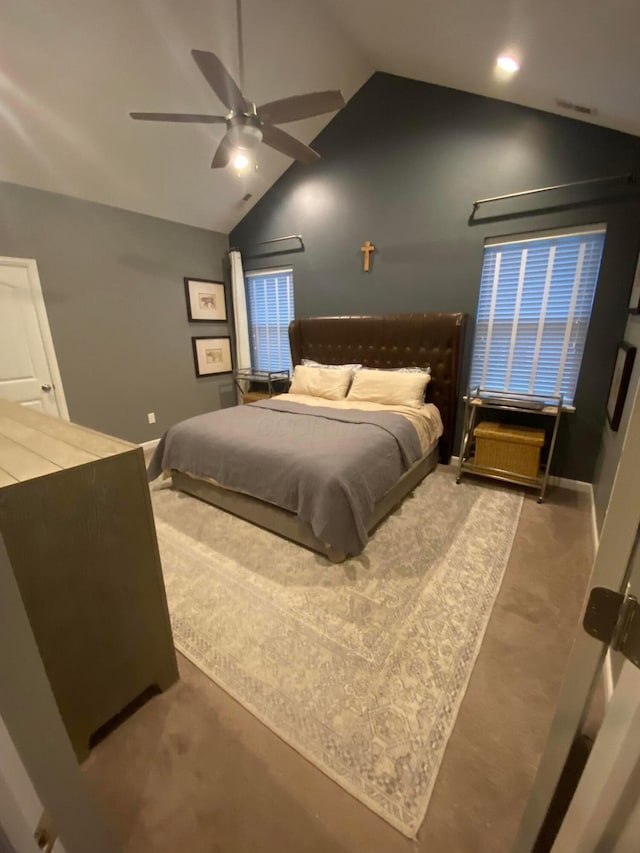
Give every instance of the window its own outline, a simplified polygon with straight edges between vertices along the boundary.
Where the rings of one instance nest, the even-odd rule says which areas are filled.
[[[288,332],[289,323],[294,317],[293,274],[291,269],[276,269],[249,273],[245,275],[252,367],[259,370],[291,370],[291,359]]]
[[[578,379],[605,238],[605,225],[562,232],[553,232],[506,241],[487,241],[485,245],[470,383],[497,390],[563,396],[564,406],[572,406]]]

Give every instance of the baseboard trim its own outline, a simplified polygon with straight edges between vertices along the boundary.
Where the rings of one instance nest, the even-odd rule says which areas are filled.
[[[152,440],[144,442],[138,445],[144,449],[142,450],[149,450],[154,449],[160,443],[160,437]]]
[[[550,476],[549,481],[549,485],[559,487],[566,488],[570,490],[590,494],[593,498],[592,484],[588,482],[565,478],[562,477]]]

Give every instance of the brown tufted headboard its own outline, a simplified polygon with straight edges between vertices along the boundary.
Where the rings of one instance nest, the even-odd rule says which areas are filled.
[[[367,367],[384,369],[415,366],[431,366],[432,378],[427,390],[427,401],[435,404],[440,411],[445,431],[440,443],[440,458],[444,463],[449,461],[455,434],[459,364],[462,351],[466,315],[459,313],[416,313],[368,316],[327,317],[298,319],[291,322],[289,331],[292,359],[294,366],[300,363],[302,358],[309,358],[326,364],[361,363]]]

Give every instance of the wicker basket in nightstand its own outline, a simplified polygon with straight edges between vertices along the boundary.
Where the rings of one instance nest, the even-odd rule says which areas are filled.
[[[534,478],[538,476],[540,468],[540,453],[545,440],[545,431],[541,429],[489,421],[483,421],[473,430],[476,441],[475,463],[478,467],[485,468],[499,469],[514,475]]]

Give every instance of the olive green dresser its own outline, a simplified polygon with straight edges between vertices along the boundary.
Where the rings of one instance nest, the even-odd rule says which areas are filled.
[[[38,647],[62,717],[79,759],[86,757],[92,735],[152,686],[164,690],[179,679],[142,450],[137,446],[0,399],[0,528]]]

